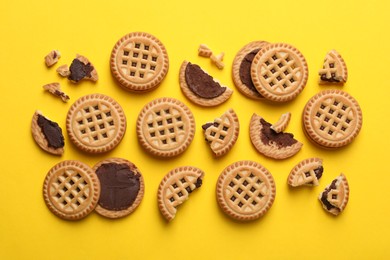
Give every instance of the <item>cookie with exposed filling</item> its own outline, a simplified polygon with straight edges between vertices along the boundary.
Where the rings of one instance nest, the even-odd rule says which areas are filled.
[[[91,62],[84,56],[77,54],[75,59],[72,62],[69,68],[69,73],[68,78],[71,82],[76,83],[77,83],[82,80],[90,80],[96,82],[98,79],[98,74],[95,68]]]
[[[344,210],[348,202],[349,198],[349,193],[350,191],[348,182],[344,174],[340,174],[337,178],[332,181],[331,184],[326,187],[323,192],[319,195],[319,199],[324,209],[325,210],[330,213],[337,216]]]
[[[316,158],[310,158],[303,160],[296,165],[291,171],[288,177],[288,184],[293,187],[296,187],[304,185],[309,186],[318,186],[320,178],[322,177],[323,171],[324,169],[322,165],[322,159]]]
[[[344,60],[340,54],[335,50],[330,50],[326,55],[322,69],[319,70],[320,82],[320,84],[326,84],[330,83],[339,84],[344,84],[347,80],[348,76],[348,72],[346,64]]]

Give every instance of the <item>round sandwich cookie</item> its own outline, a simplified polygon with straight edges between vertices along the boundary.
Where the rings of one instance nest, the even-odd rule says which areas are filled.
[[[232,72],[232,76],[234,84],[241,93],[250,98],[260,100],[264,98],[257,90],[253,83],[251,75],[251,68],[252,62],[257,53],[265,46],[270,43],[263,41],[253,41],[242,47],[236,55],[233,61]]]
[[[203,171],[195,167],[189,166],[182,166],[184,167],[179,167],[172,170],[163,178],[159,186],[157,194],[158,206],[161,213],[167,221],[172,221],[177,213],[177,208],[187,200],[188,200],[190,194],[195,190],[201,187],[202,183],[203,183],[204,173]]]
[[[273,43],[265,46],[257,53],[252,62],[251,69],[251,75],[253,83],[258,92],[266,99],[275,102],[286,102],[292,100],[298,96],[306,85],[308,77],[308,67],[305,58],[297,48],[285,43]]]
[[[186,105],[177,99],[167,97],[163,97],[154,100],[144,106],[138,116],[136,128],[138,139],[141,145],[146,151],[155,156],[168,158],[176,156],[182,153],[188,148],[192,141],[195,133],[195,121],[192,113]]]
[[[44,181],[43,190],[43,196],[46,204],[50,211],[59,217],[66,220],[78,220],[84,218],[94,210],[98,202],[100,194],[100,184],[97,176],[89,166],[79,161],[73,160],[67,160],[57,164],[49,170]]]
[[[319,186],[319,181],[322,176],[324,169],[322,165],[322,159],[316,158],[309,158],[304,160],[303,160],[296,165],[291,171],[288,177],[287,181],[290,186],[294,187],[303,186],[303,185],[308,186]]]
[[[252,161],[239,161],[230,165],[223,170],[218,179],[216,189],[216,195],[218,204],[225,214],[238,221],[249,221],[257,219],[264,215],[271,207],[275,199],[276,192],[276,188],[274,180],[270,172],[260,164]]]
[[[326,90],[317,94],[308,101],[304,109],[302,118],[304,131],[307,137],[316,144],[324,148],[328,148],[332,149],[342,147],[351,143],[360,132],[362,125],[362,111],[357,101],[348,93],[340,90]]]
[[[153,90],[160,84],[167,74],[169,67],[169,61],[167,52],[165,46],[154,36],[148,33],[142,32],[133,32],[122,37],[115,45],[111,54],[110,65],[112,74],[124,89],[135,92],[145,92]]]
[[[225,86],[222,86],[216,81],[198,65],[191,63],[187,61],[184,61],[181,66],[179,76],[179,80],[181,89],[185,96],[191,101],[196,104],[201,106],[208,107],[217,106],[225,102],[229,99],[233,92],[234,91]]]
[[[67,132],[70,139],[77,148],[89,153],[103,153],[113,149],[121,142],[126,130],[126,118],[122,108],[115,100],[108,96],[101,94],[89,94],[78,99],[70,108],[67,115],[66,124]]]
[[[101,190],[98,204],[95,209],[96,212],[103,216],[110,218],[118,218],[126,216],[135,211],[143,199],[144,193],[144,183],[143,176],[135,165],[127,160],[120,158],[111,158],[98,162],[93,168],[93,169],[99,179]]]

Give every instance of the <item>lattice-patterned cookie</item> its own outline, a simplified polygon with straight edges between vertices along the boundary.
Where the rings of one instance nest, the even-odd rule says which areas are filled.
[[[56,215],[61,218],[68,220],[78,220],[84,218],[96,208],[100,194],[100,184],[98,178],[89,166],[81,162],[73,160],[66,161],[62,161],[49,170],[45,179],[43,187],[43,194],[44,200],[48,208]]]
[[[160,84],[167,74],[169,67],[169,61],[167,52],[164,45],[157,38],[150,34],[143,32],[133,32],[122,37],[115,45],[112,51],[110,63],[112,74],[124,89],[135,92],[144,92],[153,90]]]
[[[187,61],[184,61],[181,66],[179,76],[180,86],[182,91],[187,98],[194,103],[198,105],[207,107],[216,106],[221,104],[225,102],[229,99],[233,92],[234,91],[225,86],[222,86],[216,81],[213,78],[197,65],[191,63]]]
[[[195,121],[192,113],[186,105],[180,101],[173,98],[165,97],[156,99],[144,106],[139,115],[137,121],[137,131],[138,139],[141,145],[145,150],[153,155],[161,157],[174,157],[184,152],[192,142],[195,132]]]
[[[93,169],[100,181],[101,192],[98,204],[95,209],[96,212],[103,216],[110,218],[118,218],[126,216],[135,211],[142,201],[144,194],[144,183],[143,176],[135,165],[127,160],[120,158],[111,158],[98,162],[93,168]]]
[[[273,177],[269,171],[261,165],[255,162],[249,161],[238,161],[225,168],[218,179],[216,190],[217,201],[222,210],[229,216],[234,219],[241,221],[248,221],[257,219],[264,215],[271,207],[274,201],[276,193],[276,188]]]
[[[251,75],[251,68],[252,62],[256,54],[265,46],[270,43],[263,41],[255,41],[249,43],[240,49],[233,60],[232,73],[233,82],[239,91],[246,96],[253,99],[265,99],[257,90],[253,83]]]
[[[211,149],[214,155],[218,157],[222,156],[229,152],[238,139],[239,131],[239,123],[238,118],[236,114],[233,109],[229,109],[220,117],[215,119],[214,122],[205,124],[202,127],[204,131],[205,140],[208,142]]]
[[[294,138],[293,134],[289,133],[280,132],[278,133],[271,129],[271,124],[266,121],[260,116],[256,114],[253,114],[250,123],[250,138],[252,143],[257,151],[268,157],[276,159],[284,159],[292,156],[299,152],[303,144],[295,139]]]
[[[298,163],[291,171],[288,177],[288,184],[293,187],[296,187],[304,185],[309,186],[318,186],[319,180],[322,176],[323,172],[322,160],[318,158],[308,158]]]
[[[319,71],[320,79],[320,84],[334,83],[338,83],[343,84],[347,81],[348,75],[347,67],[345,62],[341,55],[335,50],[332,50],[327,53],[325,58],[324,61],[323,68]]]
[[[319,199],[322,204],[324,209],[330,213],[334,215],[339,215],[345,208],[348,202],[349,198],[349,193],[350,191],[348,182],[344,174],[340,174],[337,178],[333,180],[331,184],[327,186],[323,192],[319,195]]]
[[[251,67],[251,75],[253,83],[259,93],[267,99],[276,102],[286,102],[295,98],[305,88],[308,77],[308,69],[306,61],[304,57],[298,49],[286,43],[273,43],[265,46],[258,52],[253,60]]]
[[[71,141],[80,149],[86,152],[93,153],[101,153],[109,151],[115,148],[121,142],[126,130],[126,117],[120,105],[115,100],[108,96],[101,94],[89,94],[78,99],[70,108],[67,115],[66,125],[67,131]]]
[[[178,207],[188,199],[190,194],[195,190],[201,187],[204,175],[203,171],[197,168],[189,166],[182,167],[176,168],[171,171],[164,177],[159,186],[157,196],[158,200],[158,204],[160,211],[167,221],[171,221],[175,217]]]
[[[361,130],[362,124],[362,111],[357,101],[346,92],[339,90],[326,90],[319,93],[310,99],[306,105],[303,112],[303,125],[306,135],[315,143],[324,148],[336,148],[344,146],[352,142]]]

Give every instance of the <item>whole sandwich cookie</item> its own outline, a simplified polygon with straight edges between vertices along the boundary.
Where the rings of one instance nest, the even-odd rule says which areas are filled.
[[[98,162],[93,168],[94,171],[99,179],[100,183],[101,191],[98,203],[95,209],[96,212],[103,216],[110,218],[118,218],[126,216],[134,212],[141,202],[144,195],[144,180],[138,168],[132,163],[127,160],[119,158],[111,158]]]
[[[325,210],[330,213],[337,216],[344,210],[348,202],[349,198],[349,193],[350,191],[348,182],[344,174],[340,174],[337,178],[332,181],[331,184],[326,187],[323,192],[319,195],[319,199],[324,209]]]
[[[349,94],[340,90],[325,90],[312,97],[307,103],[303,111],[302,121],[305,134],[313,142],[321,147],[332,149],[342,147],[352,142],[360,132],[362,125],[362,111],[357,101]]]
[[[156,99],[145,105],[143,109],[139,113],[136,126],[138,140],[141,145],[146,151],[155,156],[168,158],[176,156],[182,153],[188,148],[192,141],[195,133],[195,121],[192,113],[186,105],[180,101],[173,98],[166,97]]]
[[[270,43],[263,41],[255,41],[249,43],[240,49],[233,60],[232,73],[233,82],[239,91],[246,96],[253,99],[265,99],[257,90],[253,83],[251,75],[251,68],[252,62],[257,53],[265,46]]]
[[[293,187],[304,186],[302,185],[309,186],[318,186],[319,181],[322,176],[324,169],[322,165],[322,160],[318,158],[309,158],[304,160],[303,160],[296,165],[291,171],[288,177],[288,184]]]
[[[260,116],[256,114],[253,114],[250,123],[250,138],[252,143],[257,151],[268,157],[276,159],[285,159],[294,155],[299,152],[303,144],[295,139],[293,134],[289,133],[280,132],[278,133],[271,128],[272,125],[266,121]]]
[[[52,121],[44,116],[40,111],[36,111],[33,116],[31,126],[32,135],[37,144],[45,151],[55,155],[62,155],[64,152],[64,137],[62,133],[62,130],[57,123]]]
[[[276,188],[274,180],[270,172],[260,164],[252,161],[238,161],[225,168],[218,178],[216,190],[216,195],[218,204],[225,214],[236,220],[243,221],[249,221],[257,219],[264,215],[271,207],[275,199],[276,192]]]
[[[177,213],[177,208],[188,199],[190,194],[195,190],[201,187],[202,183],[203,183],[204,173],[203,171],[195,167],[187,166],[179,167],[172,170],[164,177],[159,186],[157,195],[158,205],[159,209],[161,213],[167,221],[172,221]]]
[[[291,101],[299,95],[306,85],[308,77],[308,67],[305,58],[297,48],[285,43],[273,43],[265,46],[257,53],[252,62],[251,69],[251,77],[254,85],[258,92],[266,99],[275,102],[284,102]]]
[[[57,164],[49,170],[44,181],[43,192],[44,201],[51,212],[63,219],[70,220],[78,220],[84,218],[94,210],[98,202],[100,194],[100,184],[97,176],[89,166],[81,162],[74,160],[67,160]]]
[[[126,130],[126,118],[122,108],[115,100],[108,96],[101,94],[89,94],[78,99],[70,108],[67,115],[66,124],[67,132],[71,141],[74,143],[77,148],[89,153],[101,153],[109,151],[115,148],[121,142]]]
[[[207,107],[216,106],[221,104],[225,102],[229,99],[233,92],[232,90],[225,86],[222,86],[216,81],[199,66],[191,63],[187,61],[184,61],[181,66],[179,76],[180,86],[182,91],[187,98],[194,103],[198,105]]]
[[[145,92],[150,91],[158,87],[167,74],[169,67],[169,61],[167,52],[165,46],[153,35],[143,32],[134,32],[126,35],[119,39],[112,50],[110,64],[112,74],[124,89],[135,92]]]
[[[214,122],[203,124],[202,128],[204,132],[205,139],[208,143],[215,157],[220,157],[224,155],[232,149],[238,138],[239,132],[239,121],[237,116],[233,109],[229,109],[220,117],[215,119]]]
[[[326,84],[330,83],[337,84],[344,84],[347,80],[348,76],[348,72],[346,64],[344,60],[340,54],[335,50],[330,50],[326,55],[322,69],[319,72],[320,80],[320,84]]]

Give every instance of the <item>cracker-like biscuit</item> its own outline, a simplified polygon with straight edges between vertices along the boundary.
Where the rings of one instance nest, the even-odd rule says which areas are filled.
[[[112,74],[122,87],[128,91],[139,92],[139,93],[154,90],[160,84],[167,74],[169,67],[169,61],[167,52],[165,46],[154,36],[148,33],[142,32],[132,32],[120,38],[113,48],[111,55],[110,64]]]
[[[163,97],[154,100],[145,105],[138,116],[136,128],[138,140],[144,149],[151,154],[160,157],[173,157],[182,153],[188,148],[192,141],[195,133],[195,121],[192,113],[186,105],[177,99],[167,97]]]
[[[229,99],[233,92],[234,91],[225,86],[222,86],[217,82],[208,74],[204,71],[197,65],[191,63],[187,61],[184,61],[181,66],[179,76],[179,80],[181,89],[183,93],[189,100],[198,105],[206,107],[217,106],[225,102]],[[190,77],[187,75],[189,68],[193,68],[201,74],[195,78],[191,78],[196,82],[191,85],[187,81],[187,77]],[[203,97],[197,93],[193,91],[194,89],[198,91],[203,91],[207,92],[207,96]]]
[[[323,148],[338,148],[346,145],[352,142],[359,133],[362,126],[362,111],[357,101],[348,93],[340,90],[325,90],[312,97],[307,103],[304,109],[302,118],[304,131],[309,139]]]
[[[226,167],[220,175],[217,182],[216,191],[217,202],[222,210],[230,217],[236,220],[243,221],[249,221],[257,219],[264,215],[271,207],[275,199],[276,192],[276,188],[274,180],[270,172],[264,166],[252,161],[239,161]]]
[[[271,126],[272,131],[273,130],[277,133],[283,132],[287,127],[290,121],[291,117],[291,113],[289,112],[282,114],[278,121]]]
[[[253,114],[250,123],[250,138],[252,143],[257,151],[268,157],[276,159],[284,159],[292,156],[299,152],[303,144],[295,139],[291,133],[284,133],[282,132],[278,133],[271,129],[271,124],[266,121],[259,115]]]
[[[62,133],[62,130],[57,123],[50,120],[44,116],[42,114],[40,111],[36,111],[33,116],[31,126],[32,135],[37,144],[45,151],[55,155],[62,155],[64,152],[64,137]]]
[[[268,100],[275,102],[286,102],[292,100],[298,96],[306,85],[308,77],[308,67],[305,58],[299,50],[289,44],[283,43],[273,43],[265,46],[258,52],[253,60],[251,67],[251,75],[253,83],[259,93]]]
[[[217,118],[211,123],[207,123],[202,126],[204,133],[205,139],[208,143],[215,157],[220,157],[224,155],[229,152],[236,142],[238,138],[239,132],[239,121],[237,116],[233,109],[228,109],[222,116]]]
[[[66,124],[67,132],[70,139],[75,145],[78,148],[89,153],[103,153],[113,149],[121,142],[126,130],[126,118],[122,108],[115,100],[108,96],[101,94],[89,94],[78,99],[70,108],[67,115]]]
[[[303,160],[296,165],[291,171],[288,177],[288,184],[293,187],[296,187],[304,185],[309,186],[318,186],[319,180],[322,176],[323,172],[322,159],[316,158],[310,158]]]
[[[346,64],[344,60],[340,54],[335,50],[332,50],[327,53],[325,58],[324,61],[323,67],[319,72],[320,79],[319,80],[320,84],[326,84],[330,83],[343,84],[347,81],[348,76],[348,72]]]
[[[94,210],[98,202],[100,194],[100,184],[98,178],[89,166],[79,161],[73,160],[67,160],[59,163],[52,167],[47,174],[43,186],[43,196],[46,204],[50,211],[62,219],[71,220],[78,220],[85,217]]]
[[[319,196],[319,199],[324,209],[328,212],[336,216],[340,214],[345,208],[348,202],[349,198],[349,193],[350,191],[348,182],[344,174],[340,174],[337,178],[332,181]]]
[[[96,212],[103,216],[110,218],[120,218],[128,215],[135,211],[142,201],[144,194],[144,182],[142,174],[136,166],[127,160],[120,158],[108,158],[110,159],[105,159],[97,163],[93,168],[93,170],[98,177],[100,182],[101,191],[98,204],[95,209]]]
[[[232,76],[234,84],[241,93],[250,98],[258,100],[265,99],[257,90],[253,83],[251,76],[251,66],[253,59],[258,52],[265,46],[270,43],[263,41],[254,41],[249,43],[240,49],[236,55],[233,61],[232,72]]]
[[[188,199],[190,194],[195,190],[201,187],[203,181],[204,175],[203,171],[195,167],[187,166],[179,167],[172,170],[164,177],[159,186],[157,196],[159,210],[166,220],[171,221],[173,220],[177,212],[177,208]]]

